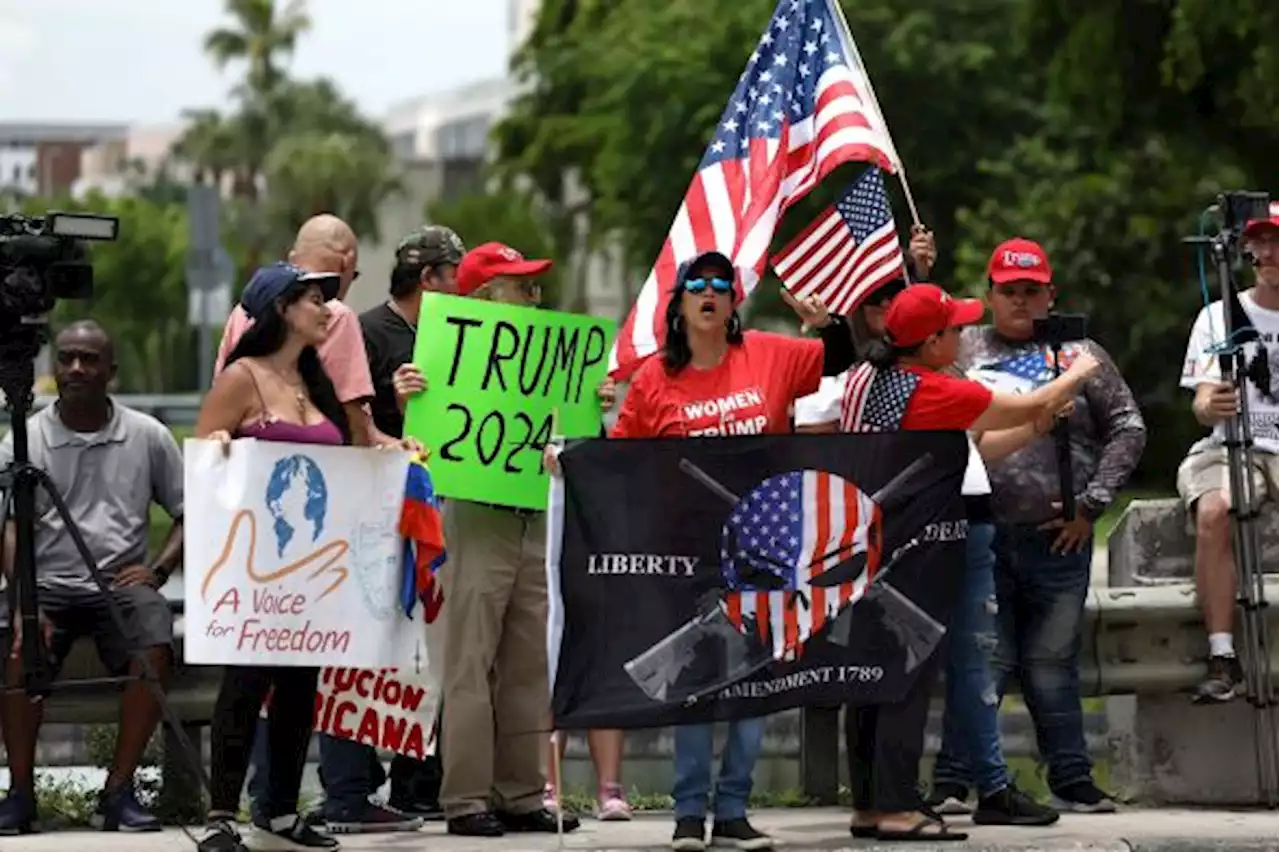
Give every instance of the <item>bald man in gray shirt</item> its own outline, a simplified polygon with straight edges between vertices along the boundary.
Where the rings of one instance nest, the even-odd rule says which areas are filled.
[[[110,338],[95,322],[75,322],[56,337],[55,373],[59,400],[27,419],[30,461],[50,476],[111,590],[129,636],[120,635],[100,591],[47,495],[38,491],[35,548],[39,617],[48,656],[55,673],[78,636],[93,635],[102,661],[116,675],[141,675],[141,665],[129,656],[134,648],[144,652],[164,685],[172,666],[172,615],[159,590],[180,561],[182,552],[183,458],[171,431],[155,419],[113,401],[106,391],[117,367]],[[115,757],[92,821],[101,830],[159,831],[160,822],[137,802],[133,773],[160,718],[160,706],[146,684],[134,679],[123,689]],[[20,689],[3,695],[0,708],[11,779],[8,795],[0,804],[0,835],[30,833],[35,819],[34,756],[43,703],[32,703]],[[7,687],[22,687],[21,621],[10,617],[7,595],[0,602],[0,641],[10,652],[5,670]],[[154,500],[174,519],[166,541],[154,558],[147,559],[149,508]],[[10,521],[4,531],[3,571],[11,580],[14,563],[14,525]],[[13,437],[9,433],[0,444],[0,470],[13,461]]]

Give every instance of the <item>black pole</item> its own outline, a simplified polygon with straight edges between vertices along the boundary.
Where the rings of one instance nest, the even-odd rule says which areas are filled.
[[[1055,416],[1055,422],[1053,428],[1057,465],[1060,483],[1062,510],[1063,521],[1073,521],[1076,515],[1076,504],[1068,419]],[[1053,371],[1055,379],[1062,374],[1060,356],[1063,342],[1055,337],[1050,342],[1053,359]]]

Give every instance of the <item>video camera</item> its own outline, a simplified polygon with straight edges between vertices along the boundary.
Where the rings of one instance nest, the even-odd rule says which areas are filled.
[[[87,214],[51,212],[43,217],[28,217],[18,214],[0,216],[0,348],[11,341],[12,337],[31,337],[30,329],[47,325],[47,316],[58,299],[87,299],[93,295],[92,270],[82,240],[113,241],[118,238],[119,219],[113,217]]]

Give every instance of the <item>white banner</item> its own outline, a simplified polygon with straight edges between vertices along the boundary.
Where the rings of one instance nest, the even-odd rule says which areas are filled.
[[[397,532],[409,455],[363,448],[320,446],[242,439],[234,441],[227,457],[216,442],[188,439],[185,443],[184,573],[185,577],[185,660],[191,663],[320,666],[372,668],[395,666],[418,672],[425,669],[425,634],[419,605],[414,619],[405,618],[399,599],[403,545]]]
[[[366,669],[328,668],[323,670],[318,684],[314,731],[322,733],[399,753],[419,760],[436,752],[436,723],[439,704],[439,687],[429,668],[425,667],[419,674],[410,669]]]

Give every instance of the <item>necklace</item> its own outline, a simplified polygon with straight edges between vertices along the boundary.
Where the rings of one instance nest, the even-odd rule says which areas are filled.
[[[297,406],[298,418],[301,423],[305,424],[308,402],[308,397],[299,375],[298,381],[291,381],[279,372],[273,371],[274,376],[292,393]]]

